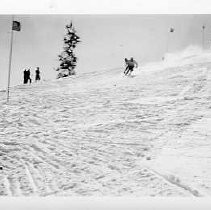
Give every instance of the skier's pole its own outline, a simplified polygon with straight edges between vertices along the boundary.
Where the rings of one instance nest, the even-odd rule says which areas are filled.
[[[11,30],[10,43],[10,47],[9,60],[9,64],[8,77],[7,92],[7,102],[9,102],[9,95],[10,81],[11,68],[12,56],[13,41],[13,22],[14,18],[12,15],[12,23]]]

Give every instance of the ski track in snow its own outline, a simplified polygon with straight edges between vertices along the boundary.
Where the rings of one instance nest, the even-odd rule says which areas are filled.
[[[197,159],[197,155],[209,155],[211,143],[208,141],[211,134],[210,130],[203,131],[204,126],[210,122],[210,105],[211,99],[210,90],[210,63],[187,65],[177,68],[165,69],[161,71],[150,73],[143,72],[132,78],[120,76],[118,69],[111,73],[93,74],[51,82],[21,86],[11,89],[11,101],[9,105],[5,104],[5,93],[0,91],[0,163],[3,168],[0,172],[0,195],[25,196],[37,195],[42,196],[56,195],[60,196],[85,195],[103,195],[166,196],[198,196],[211,195],[211,156],[194,162],[202,167],[192,169],[187,159],[187,165],[171,169],[167,170],[162,164],[172,165],[166,160],[174,155],[178,158],[189,156]],[[194,153],[198,148],[199,152]]]

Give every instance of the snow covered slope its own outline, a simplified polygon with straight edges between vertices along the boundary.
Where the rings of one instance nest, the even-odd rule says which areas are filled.
[[[211,54],[207,52],[190,56],[183,56],[157,64],[147,64],[134,71],[134,77],[123,77],[121,68],[100,72],[94,72],[66,79],[29,85],[21,85],[11,89],[11,100],[9,104],[5,104],[5,92],[0,92],[0,167],[0,195],[51,195],[66,196],[79,195],[97,195],[166,196],[211,196],[211,132],[210,128],[211,122],[211,79],[210,75],[211,63]]]

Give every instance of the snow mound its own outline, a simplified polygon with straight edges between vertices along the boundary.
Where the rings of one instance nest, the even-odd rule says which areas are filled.
[[[211,62],[211,50],[202,50],[200,47],[196,46],[190,46],[188,47],[182,51],[173,53],[168,53],[164,56],[164,60],[159,62],[154,62],[148,63],[144,65],[139,67],[136,72],[136,75],[140,74],[143,72],[152,72],[166,69],[167,68],[172,68],[179,67],[187,65],[192,65],[196,64],[201,63]]]

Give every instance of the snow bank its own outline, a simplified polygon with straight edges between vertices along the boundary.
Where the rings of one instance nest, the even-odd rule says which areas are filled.
[[[196,64],[200,63],[211,62],[211,50],[202,50],[200,47],[196,46],[188,46],[187,48],[182,51],[173,53],[169,53],[165,54],[164,59],[163,61],[158,62],[154,62],[148,63],[143,66],[140,66],[136,71],[136,75],[140,74],[143,72],[152,72],[162,70],[168,68],[180,67],[186,65]]]

